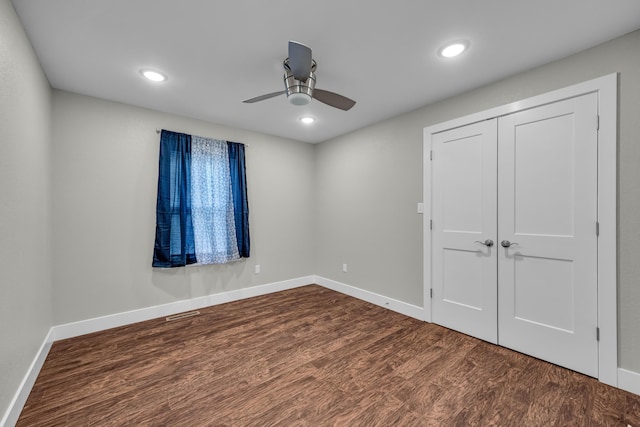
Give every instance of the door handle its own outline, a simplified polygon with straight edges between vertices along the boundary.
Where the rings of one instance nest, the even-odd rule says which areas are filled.
[[[492,247],[494,244],[493,240],[489,239],[486,239],[484,242],[480,241],[475,241],[475,243],[479,243],[488,247]]]
[[[517,245],[519,244],[515,242],[511,242],[508,240],[505,240],[501,241],[501,246],[507,248],[513,245]]]

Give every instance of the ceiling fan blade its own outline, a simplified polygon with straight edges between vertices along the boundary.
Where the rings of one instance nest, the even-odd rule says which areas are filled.
[[[356,101],[350,99],[344,96],[328,91],[316,88],[315,88],[313,92],[313,98],[330,106],[346,111],[350,109],[355,105]]]
[[[245,103],[253,103],[268,99],[285,93],[285,91],[277,91],[279,92],[275,92],[259,96],[254,98],[249,99],[242,101]]]
[[[310,74],[312,65],[312,52],[310,48],[300,43],[293,41],[289,41],[288,54],[289,52],[289,66],[294,77],[298,80],[306,82]]]

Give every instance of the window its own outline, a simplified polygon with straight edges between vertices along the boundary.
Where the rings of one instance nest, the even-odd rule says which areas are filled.
[[[194,136],[163,130],[161,134],[157,206],[156,236],[153,261],[153,267],[175,267],[193,264],[218,264],[249,257],[250,248],[245,160],[243,144]]]

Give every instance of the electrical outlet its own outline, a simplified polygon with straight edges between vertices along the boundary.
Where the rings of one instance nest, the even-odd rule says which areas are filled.
[[[342,270],[345,274],[348,270],[347,265],[348,264],[344,263],[342,265]]]
[[[260,274],[261,270],[261,269],[260,265],[256,264],[255,267],[255,274]]]

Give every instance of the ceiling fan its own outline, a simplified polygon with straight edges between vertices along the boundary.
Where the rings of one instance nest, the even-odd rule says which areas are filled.
[[[317,67],[316,61],[312,59],[312,52],[310,48],[300,43],[293,41],[289,41],[288,50],[289,56],[284,60],[283,65],[285,72],[284,77],[285,91],[274,92],[242,101],[245,103],[253,103],[268,99],[282,94],[286,94],[288,101],[294,105],[306,105],[313,98],[330,106],[346,111],[352,108],[356,102],[346,97],[333,92],[315,88],[316,76],[315,71]]]

